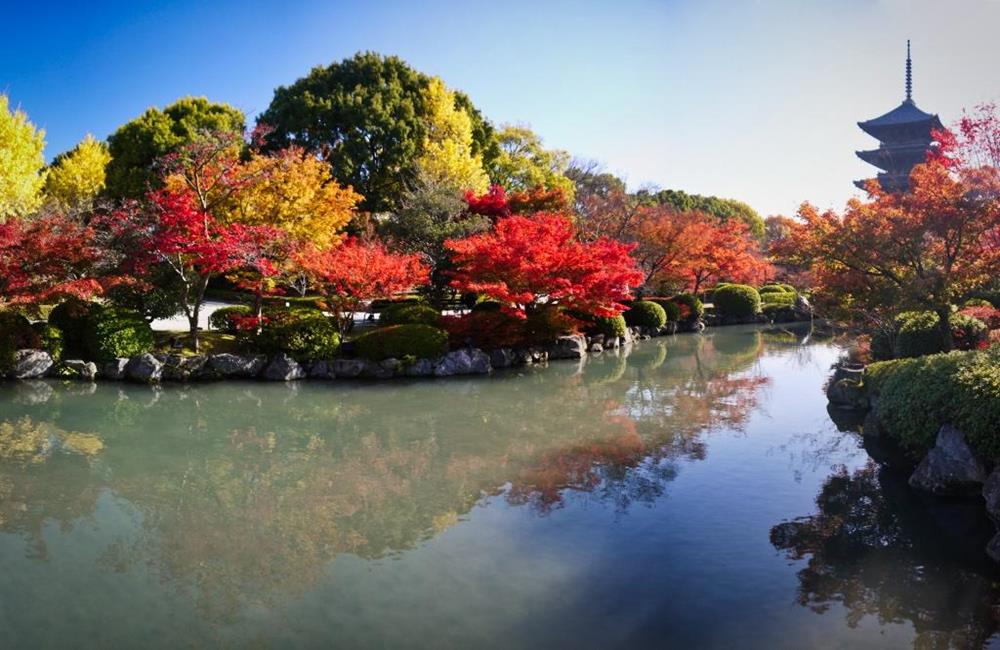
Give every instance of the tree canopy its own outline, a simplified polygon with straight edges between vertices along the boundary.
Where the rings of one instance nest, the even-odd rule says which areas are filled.
[[[88,209],[105,185],[106,168],[111,159],[107,144],[96,140],[92,135],[88,135],[74,148],[57,156],[48,170],[45,186],[45,197],[62,209],[75,211]]]
[[[713,196],[705,196],[687,193],[683,191],[669,189],[653,193],[645,192],[640,192],[641,196],[656,203],[669,206],[679,211],[697,210],[716,217],[723,223],[735,219],[743,222],[755,238],[762,239],[765,232],[765,222],[756,211],[746,203],[733,199],[726,199]]]
[[[469,114],[457,105],[454,92],[450,91],[440,79],[435,77],[428,84],[426,92],[427,117],[426,133],[421,153],[417,161],[418,168],[433,181],[449,184],[458,189],[473,190],[481,193],[489,187],[489,180],[483,168],[481,155],[474,153],[472,120]]]
[[[0,222],[12,217],[21,216],[34,210],[41,202],[40,191],[44,184],[45,178],[43,150],[45,145],[44,131],[35,127],[22,110],[10,110],[8,97],[0,93]]]
[[[509,191],[526,191],[537,187],[562,190],[566,196],[572,197],[575,189],[573,182],[565,175],[569,167],[570,157],[566,151],[545,149],[542,139],[526,125],[504,125],[497,133],[500,153],[492,163],[490,171],[491,180]]]
[[[149,188],[158,189],[161,178],[153,164],[163,156],[175,152],[183,145],[193,141],[203,132],[227,132],[241,135],[245,128],[245,117],[241,111],[227,104],[211,102],[203,97],[185,97],[162,109],[150,108],[141,115],[118,128],[108,139],[109,149],[112,159],[107,166],[106,181],[106,194],[115,199],[142,197]]]

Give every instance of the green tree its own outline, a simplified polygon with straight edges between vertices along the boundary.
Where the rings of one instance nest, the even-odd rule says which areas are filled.
[[[87,134],[81,142],[71,150],[63,153],[56,157],[49,169],[45,184],[45,197],[63,209],[77,211],[89,209],[99,193],[105,186],[106,168],[111,159],[107,145]]]
[[[685,212],[695,210],[715,216],[723,223],[736,218],[746,224],[753,236],[762,240],[766,231],[764,221],[756,211],[746,203],[733,199],[726,199],[713,196],[706,196],[691,194],[678,190],[663,190],[653,193],[646,191],[641,191],[637,194],[646,201],[662,205],[667,205],[679,211]]]
[[[436,76],[428,84],[426,92],[427,115],[426,122],[426,134],[421,153],[417,161],[418,169],[436,182],[480,193],[487,191],[489,180],[483,168],[481,156],[473,153],[473,134],[472,121],[468,113],[457,105],[455,94]]]
[[[351,186],[365,197],[362,207],[370,212],[383,212],[393,208],[406,183],[414,178],[416,160],[426,135],[426,106],[425,91],[428,79],[396,56],[384,57],[376,53],[365,52],[326,67],[317,67],[290,86],[277,88],[269,108],[259,117],[259,122],[274,129],[268,139],[268,148],[280,148],[294,143],[320,155],[330,163],[334,179]]]
[[[549,189],[561,189],[571,200],[574,194],[574,184],[565,174],[569,168],[570,156],[566,151],[545,149],[541,138],[528,127],[521,125],[503,125],[497,134],[500,152],[491,165],[490,173],[492,182],[503,186],[508,192],[525,191],[538,187]]]
[[[37,208],[41,200],[40,191],[44,184],[46,175],[44,168],[44,131],[35,127],[22,110],[10,110],[8,97],[0,93],[0,223],[11,217],[22,216]]]
[[[150,108],[140,116],[120,127],[108,138],[109,150],[112,158],[106,171],[106,193],[113,198],[137,198],[143,195],[149,187],[158,187],[162,179],[153,166],[157,159],[195,140],[201,132],[229,132],[242,134],[245,127],[245,118],[242,112],[228,104],[214,103],[202,97],[185,97],[162,109]]]

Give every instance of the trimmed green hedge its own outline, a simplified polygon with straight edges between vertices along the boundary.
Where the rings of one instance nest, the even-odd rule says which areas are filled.
[[[760,293],[760,298],[763,305],[777,305],[789,307],[794,306],[798,297],[796,293],[780,292],[772,292],[768,293]]]
[[[667,320],[667,315],[663,307],[655,302],[643,300],[634,302],[628,310],[623,314],[626,324],[633,327],[660,328],[664,326]]]
[[[441,315],[439,311],[427,304],[419,303],[406,303],[392,306],[381,312],[378,321],[379,327],[408,324],[420,324],[438,327],[441,322]]]
[[[897,358],[915,357],[942,352],[943,346],[938,317],[934,312],[905,312],[898,315],[895,320],[898,329],[895,336],[893,355]],[[974,349],[988,338],[988,329],[982,321],[966,315],[956,313],[951,315],[949,322],[956,348],[961,349]]]
[[[247,305],[230,305],[232,306],[223,307],[213,312],[208,318],[208,322],[211,329],[226,333],[233,334],[237,333],[237,329],[234,322],[231,319],[232,316],[249,316],[253,315],[253,308]]]
[[[723,315],[738,318],[749,318],[761,312],[761,296],[755,288],[748,285],[734,285],[721,286],[714,291],[713,302],[716,310]]]
[[[447,352],[448,332],[426,324],[404,324],[379,328],[366,333],[354,340],[356,351],[359,357],[379,361],[390,358],[436,358]]]
[[[1000,368],[1000,349],[994,348],[986,352],[962,351],[874,363],[865,368],[864,382],[869,392],[877,396],[876,411],[886,431],[906,448],[920,452],[933,446],[937,432],[943,424],[952,424],[966,434],[970,443],[976,451],[991,459],[1000,458]]]
[[[150,351],[155,343],[151,328],[139,312],[119,307],[104,307],[93,304],[85,321],[83,346],[88,358],[102,362],[124,357],[130,357]]]
[[[266,354],[286,353],[298,361],[330,359],[334,357],[341,343],[338,331],[331,320],[318,311],[308,310],[288,310],[286,311],[272,311],[265,315],[265,323],[260,334],[246,333],[253,347]]]

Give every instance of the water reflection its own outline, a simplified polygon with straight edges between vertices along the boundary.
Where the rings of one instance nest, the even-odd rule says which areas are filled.
[[[794,560],[807,560],[799,573],[798,603],[817,613],[843,609],[847,626],[854,629],[870,616],[880,624],[908,624],[915,632],[914,648],[978,648],[997,629],[996,606],[999,597],[996,570],[982,551],[993,530],[979,505],[922,498],[906,486],[907,472],[870,462],[852,473],[841,467],[827,479],[816,499],[818,514],[782,523],[771,529],[771,543]]]
[[[119,572],[152,566],[161,579],[189,587],[205,616],[226,620],[247,606],[302,593],[318,580],[325,564],[343,552],[370,559],[409,549],[461,520],[483,497],[498,497],[542,515],[561,507],[568,493],[585,493],[620,512],[657,500],[677,474],[676,460],[704,457],[703,433],[715,427],[739,428],[755,405],[757,392],[768,381],[753,368],[765,344],[759,333],[749,331],[739,338],[691,337],[649,343],[632,353],[606,353],[580,364],[559,363],[488,379],[437,383],[264,385],[255,383],[153,388],[108,384],[92,386],[40,382],[4,385],[0,390],[0,530],[30,539],[33,559],[46,558],[42,531],[49,520],[66,528],[76,519],[93,517],[99,495],[109,492],[123,511],[114,538],[100,554],[101,567]]]

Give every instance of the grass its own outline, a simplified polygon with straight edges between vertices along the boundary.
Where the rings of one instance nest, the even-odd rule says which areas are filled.
[[[190,346],[189,331],[154,331],[155,343],[155,352],[192,356],[196,354]],[[215,331],[201,331],[199,336],[200,348],[197,354],[242,353],[233,335]],[[180,349],[173,348],[171,344],[172,340],[180,341],[184,347]]]

